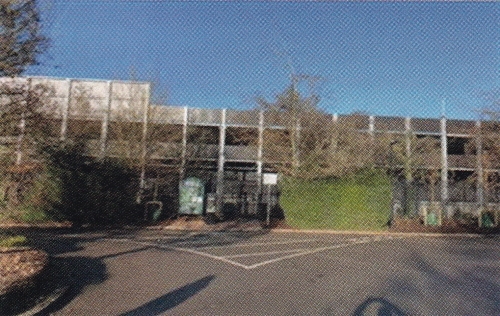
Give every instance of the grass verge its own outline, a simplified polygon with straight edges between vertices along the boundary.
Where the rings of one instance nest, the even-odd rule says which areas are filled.
[[[26,237],[22,236],[4,236],[0,235],[0,248],[5,248],[18,247],[23,246],[27,244],[28,240]]]
[[[285,179],[281,186],[281,192],[280,203],[284,210],[287,223],[292,226],[301,229],[361,230],[379,231],[387,230],[392,196],[392,186],[390,177],[380,171],[368,171],[348,178],[307,181],[294,179]]]

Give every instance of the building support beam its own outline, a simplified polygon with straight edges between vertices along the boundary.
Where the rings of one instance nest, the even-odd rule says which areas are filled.
[[[406,117],[405,120],[405,137],[406,151],[406,155],[408,159],[411,155],[411,119],[410,117]]]
[[[107,87],[108,93],[107,100],[107,104],[105,112],[103,116],[103,119],[101,127],[100,145],[99,158],[101,160],[105,158],[107,147],[107,141],[109,125],[110,116],[112,99],[112,88],[113,86],[112,81],[107,81]]]
[[[332,117],[332,122],[336,124],[337,122],[338,124],[339,117],[337,113],[334,113]]]
[[[225,149],[226,127],[226,109],[223,109],[221,113],[221,123],[219,127],[219,145],[218,164],[216,186],[216,211],[220,216],[224,215],[222,214],[224,187],[224,175],[225,153]]]
[[[180,170],[179,181],[182,181],[184,178],[186,173],[187,155],[187,147],[188,125],[188,114],[189,110],[188,106],[184,106],[183,118],[183,122],[182,139],[181,160]]]
[[[375,129],[375,116],[369,116],[369,126],[368,131],[371,137],[373,138]]]
[[[21,113],[21,118],[19,122],[18,129],[19,127],[19,134],[17,138],[16,147],[16,164],[19,165],[22,163],[23,157],[23,145],[26,132],[26,114],[23,110],[23,113]],[[32,90],[32,79],[28,77],[27,82],[27,90],[28,100],[23,101],[25,102],[30,102]]]
[[[368,131],[370,139],[370,146],[371,144],[369,151],[370,157],[374,157],[375,151],[375,127],[375,117],[373,116],[369,116],[369,122]]]
[[[484,176],[483,157],[482,132],[482,128],[481,121],[477,120],[476,123],[476,177],[477,175],[476,184],[476,198],[479,209],[483,208],[485,204],[484,187]]]
[[[403,211],[403,215],[407,215],[411,211],[411,207],[409,202],[409,192],[413,183],[413,172],[412,167],[410,161],[412,153],[411,140],[412,129],[411,128],[411,118],[406,116],[405,121],[405,131],[404,135],[405,147],[405,151],[404,155],[402,154],[404,158],[402,169],[403,181],[403,186],[401,200],[401,206]],[[397,208],[393,206],[393,218],[397,218],[399,214],[397,214]]]
[[[263,144],[264,122],[264,113],[261,109],[261,111],[259,111],[259,117],[258,140],[258,144],[257,161],[256,166],[257,164],[257,179],[258,179],[257,183],[258,189],[257,187],[258,202],[260,203],[261,198],[262,194],[262,184],[263,162]]]
[[[67,137],[67,133],[69,114],[70,106],[72,95],[72,86],[73,80],[71,79],[66,79],[67,87],[67,97],[62,107],[61,120],[60,140],[64,142],[65,141]]]
[[[443,204],[447,203],[449,195],[448,186],[448,174],[449,168],[448,164],[447,143],[447,120],[444,116],[441,119],[441,136],[440,134],[441,142],[441,200]]]
[[[141,166],[140,185],[140,192],[137,200],[138,204],[142,202],[142,198],[146,185],[146,171],[147,159],[148,143],[147,145],[148,137],[149,118],[150,104],[150,85],[147,85],[145,95],[142,99],[143,103],[142,127],[141,148],[141,157],[140,162]],[[110,111],[111,107],[108,110],[108,117]],[[147,219],[147,215],[145,212],[145,219]],[[111,100],[111,94],[110,97]]]

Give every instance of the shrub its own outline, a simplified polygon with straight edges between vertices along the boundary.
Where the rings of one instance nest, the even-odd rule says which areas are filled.
[[[21,236],[3,236],[5,237],[0,236],[0,247],[3,248],[17,247],[25,245],[28,241],[27,237]]]
[[[289,178],[284,180],[281,185],[281,191],[280,202],[285,212],[286,219],[289,224],[297,228],[310,229],[372,230],[382,230],[387,228],[391,209],[392,186],[390,177],[382,171],[376,170],[366,170],[349,177],[314,180],[309,181]]]
[[[63,146],[52,147],[47,149],[49,163],[48,168],[49,178],[56,179],[58,199],[53,199],[55,204],[49,214],[58,219],[71,221],[76,225],[86,224],[103,225],[128,223],[140,220],[141,214],[136,204],[133,189],[136,178],[133,170],[120,160],[107,159],[100,161],[95,158],[84,156],[80,146]]]

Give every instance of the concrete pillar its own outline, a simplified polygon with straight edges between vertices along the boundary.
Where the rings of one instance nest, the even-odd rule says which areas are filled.
[[[368,153],[372,159],[373,157],[374,159],[375,151],[375,117],[373,116],[369,116],[369,122],[368,131],[370,139],[371,145],[369,150]]]
[[[482,162],[483,157],[482,138],[481,130],[482,126],[481,125],[481,121],[476,121],[476,173],[477,177],[476,186],[476,195],[477,203],[481,209],[485,204],[484,189],[484,175],[483,160]]]
[[[259,114],[259,118],[258,139],[258,143],[257,164],[257,175],[258,181],[257,185],[258,185],[257,193],[260,198],[262,191],[262,182],[263,160],[263,143],[264,121],[264,112],[260,110]]]
[[[111,108],[112,98],[112,81],[107,81],[108,90],[107,105],[105,112],[103,116],[103,119],[101,127],[100,146],[99,158],[102,159],[105,157],[107,146],[107,140],[109,124]]]
[[[22,163],[23,157],[23,144],[25,136],[26,130],[26,120],[25,115],[27,114],[23,111],[21,114],[21,116],[18,127],[19,129],[19,134],[17,138],[16,149],[16,164],[19,165]],[[31,97],[30,96],[32,88],[32,79],[28,77],[27,82],[27,93],[29,99]],[[24,100],[24,102],[28,102],[28,100]]]
[[[64,102],[62,109],[61,119],[61,123],[60,138],[61,141],[65,141],[67,137],[67,131],[69,115],[70,106],[72,90],[72,79],[66,79],[67,85],[67,97],[66,102]]]
[[[187,131],[188,125],[188,113],[189,109],[188,106],[184,106],[183,120],[182,141],[181,156],[180,177],[180,181],[184,180],[185,175],[187,160],[187,139],[188,129]]]
[[[23,155],[22,149],[23,145],[23,142],[26,130],[26,125],[25,114],[23,113],[22,112],[20,121],[18,126],[19,130],[19,134],[17,138],[16,151],[16,164],[19,165],[22,163]]]
[[[150,85],[148,85],[146,89],[143,101],[143,109],[142,126],[141,149],[141,157],[140,161],[141,165],[140,186],[140,194],[138,200],[139,204],[142,199],[142,195],[145,188],[146,173],[147,157],[147,152],[148,148],[147,144],[148,138],[149,113],[150,107]],[[109,113],[111,108],[109,107],[108,112]],[[111,93],[110,98],[111,100]]]
[[[446,203],[449,197],[448,186],[448,169],[449,171],[448,165],[447,142],[447,133],[446,128],[447,124],[447,120],[444,116],[441,119],[441,136],[440,134],[441,140],[441,200],[443,204]]]
[[[301,124],[300,119],[298,116],[295,120],[295,125],[291,127],[292,131],[291,132],[290,130],[292,139],[291,138],[292,144],[292,165],[295,173],[300,166],[300,154]]]
[[[226,127],[226,109],[223,109],[221,115],[222,115],[221,120],[221,124],[219,128],[219,143],[218,166],[217,173],[216,190],[216,194],[217,212],[222,215],[223,198],[224,190],[223,185],[224,187],[224,177],[225,149]]]
[[[375,126],[375,117],[373,116],[369,116],[369,125],[368,129],[369,133],[372,137],[374,136]]]
[[[410,117],[406,117],[405,120],[405,135],[406,153],[407,157],[410,157],[411,153],[411,137],[410,139],[411,133],[411,119]]]

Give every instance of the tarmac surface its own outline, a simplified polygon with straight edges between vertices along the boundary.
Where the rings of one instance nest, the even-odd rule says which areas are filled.
[[[231,232],[175,231],[130,229],[126,230],[84,232],[34,232],[31,236],[35,243],[61,263],[61,269],[67,269],[70,288],[45,314],[60,315],[500,315],[500,236],[426,236],[391,234],[333,234],[261,231]]]

